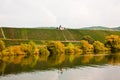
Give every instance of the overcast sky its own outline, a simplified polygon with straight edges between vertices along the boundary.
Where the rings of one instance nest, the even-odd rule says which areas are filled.
[[[32,27],[32,26],[36,27],[41,26],[39,27],[48,26],[58,26],[60,25],[71,28],[77,28],[93,26],[101,26],[112,27],[116,27],[120,26],[120,0],[0,0],[0,26],[23,26],[21,27],[27,26]]]

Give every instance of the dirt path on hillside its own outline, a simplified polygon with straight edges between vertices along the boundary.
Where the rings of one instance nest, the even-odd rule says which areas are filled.
[[[34,41],[49,41],[47,40],[37,40],[25,39],[1,39],[4,40],[15,41],[19,40],[17,41],[24,41],[28,40],[31,41],[29,40]],[[62,42],[79,42],[81,41],[73,40],[67,40],[63,41],[59,41]],[[53,41],[54,41],[54,40],[53,39]]]
[[[4,32],[1,26],[1,30],[3,38],[6,39]]]
[[[72,39],[73,40],[75,40],[73,36],[69,30],[66,30]]]
[[[65,40],[66,42],[67,40],[67,39],[63,31],[62,30],[62,34]]]

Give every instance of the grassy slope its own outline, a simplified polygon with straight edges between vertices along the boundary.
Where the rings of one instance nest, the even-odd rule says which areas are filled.
[[[70,30],[71,34],[73,34],[73,35],[76,40],[80,40],[83,36],[88,35],[92,37],[93,39],[98,40],[102,42],[106,41],[105,40],[105,36],[113,34],[118,35],[120,35],[120,32],[118,31],[111,31],[97,30]]]
[[[98,40],[102,42],[106,41],[105,40],[105,36],[112,34],[115,34],[120,35],[120,32],[118,31],[112,31],[96,30],[87,30],[73,29],[69,29],[61,31],[62,30],[52,29],[43,29],[37,28],[39,29],[33,28],[3,28],[3,30],[7,39],[23,39],[24,42],[24,38],[26,40],[58,40],[62,41],[71,40],[79,41],[82,37],[86,35],[90,35],[92,37],[96,40]],[[4,38],[3,37],[1,33],[1,29],[0,31],[0,38]]]

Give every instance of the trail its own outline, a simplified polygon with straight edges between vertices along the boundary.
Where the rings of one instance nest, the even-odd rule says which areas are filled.
[[[72,40],[75,40],[73,36],[70,32],[69,30],[66,30],[70,36]]]
[[[4,40],[8,40],[12,41],[16,40],[21,41],[29,40],[30,41],[32,39],[2,39]],[[62,42],[79,42],[81,41],[73,40],[69,40],[71,41],[66,40],[64,41],[59,41]],[[49,41],[47,40],[35,40],[36,41]],[[33,41],[34,41],[34,40],[33,40]]]
[[[63,31],[62,30],[62,34],[65,40],[66,42],[67,40],[67,39]]]
[[[1,26],[1,30],[3,38],[6,39],[4,32]]]
[[[81,41],[77,41],[73,40],[74,41],[60,41],[63,42],[76,42],[77,43]]]

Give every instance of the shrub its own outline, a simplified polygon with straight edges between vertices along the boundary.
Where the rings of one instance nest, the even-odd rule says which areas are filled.
[[[83,50],[82,52],[82,48],[81,50],[80,48],[76,46],[74,49],[74,52],[78,54],[82,54]]]
[[[70,43],[66,46],[65,51],[65,53],[73,54],[80,53],[81,55],[82,51],[82,50],[76,46],[75,46],[71,43]]]
[[[120,50],[120,37],[117,35],[109,35],[111,36],[107,36],[106,39],[105,46],[109,48],[111,48],[111,50],[116,50],[114,49],[119,50]]]
[[[5,49],[5,45],[3,41],[1,39],[0,42],[0,51],[4,50]]]
[[[94,49],[95,52],[100,51],[105,51],[106,49],[104,45],[104,44],[99,41],[96,41],[93,43]]]
[[[12,47],[8,47],[8,51],[10,55],[21,55],[26,53],[21,50],[21,46],[10,46]]]
[[[93,52],[94,50],[94,49],[93,45],[89,44],[88,41],[82,40],[80,42],[80,47],[85,53],[88,52]]]
[[[74,53],[74,45],[71,43],[70,43],[66,46],[65,51],[65,53]]]
[[[64,53],[64,44],[63,44],[59,41],[50,41],[49,43],[48,41],[47,48],[49,50],[50,54],[55,54]]]
[[[8,49],[3,49],[5,50],[2,50],[1,54],[4,56],[8,56],[9,54]]]
[[[47,49],[46,47],[40,47],[39,50],[39,55],[48,57],[50,53]]]
[[[24,53],[25,52],[27,53],[25,54],[32,55],[35,53],[36,48],[36,44],[32,41],[31,41],[27,44],[21,44],[21,49]]]

